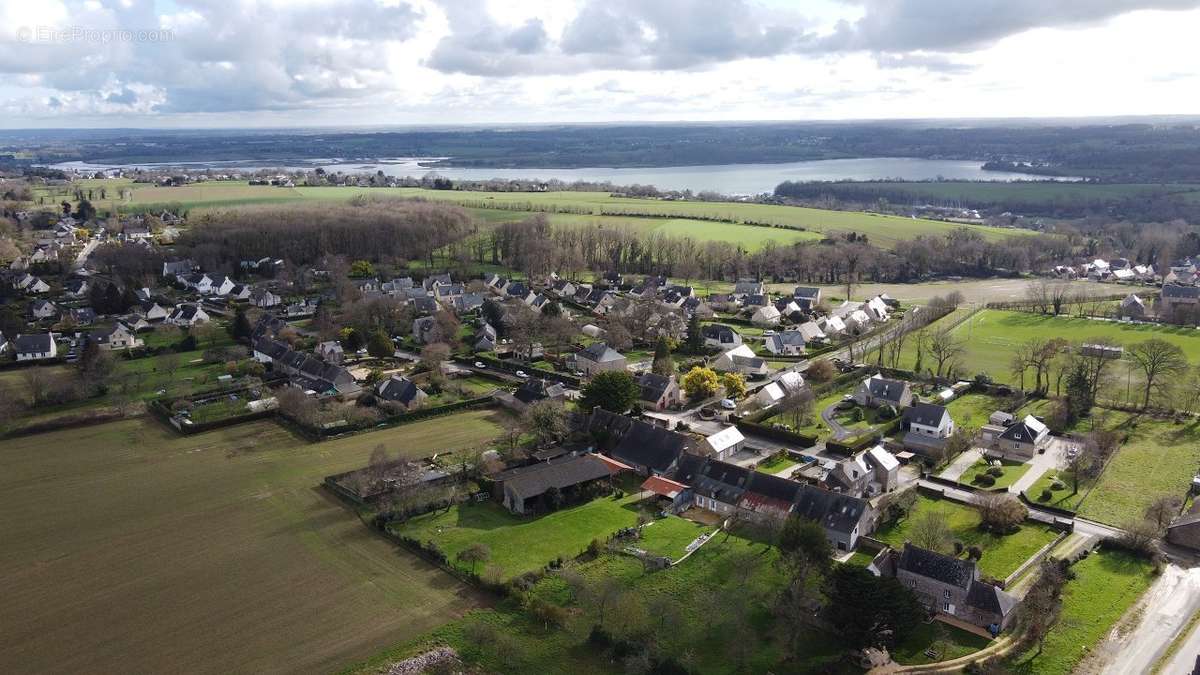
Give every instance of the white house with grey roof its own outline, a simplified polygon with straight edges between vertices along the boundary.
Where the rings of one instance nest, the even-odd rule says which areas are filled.
[[[722,372],[734,372],[749,376],[762,376],[771,372],[764,358],[758,357],[748,345],[743,344],[724,352],[715,359],[712,365],[713,369]]]
[[[801,355],[805,353],[806,341],[802,332],[794,329],[789,329],[764,337],[764,348],[773,354],[782,355]]]
[[[576,366],[587,378],[601,372],[616,371],[624,371],[627,367],[627,359],[617,351],[611,348],[605,342],[596,342],[576,354]]]
[[[1010,424],[994,440],[991,447],[987,451],[988,456],[996,456],[1024,461],[1031,459],[1048,445],[1051,439],[1048,427],[1039,420],[1031,415],[1027,415],[1023,420]]]
[[[57,357],[57,345],[52,333],[38,334],[17,335],[13,342],[13,348],[15,352],[17,361],[31,361],[52,359]]]
[[[876,374],[863,380],[856,389],[853,395],[855,402],[862,406],[869,407],[878,407],[884,405],[891,405],[899,409],[905,408],[911,405],[913,397],[909,383],[905,381],[885,378],[881,374]]]

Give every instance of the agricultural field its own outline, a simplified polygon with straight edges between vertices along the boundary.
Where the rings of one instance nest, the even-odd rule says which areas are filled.
[[[1003,579],[1016,570],[1026,560],[1058,536],[1047,526],[1026,522],[1014,534],[998,535],[979,529],[980,518],[977,511],[969,506],[949,500],[920,495],[916,506],[907,518],[884,526],[873,536],[895,548],[900,548],[909,537],[908,531],[915,520],[923,512],[932,511],[941,512],[946,516],[952,535],[967,546],[978,545],[984,553],[978,565],[983,575]]]
[[[1066,584],[1061,621],[1045,640],[1044,648],[1040,656],[1031,651],[1013,658],[1008,665],[1016,674],[1065,675],[1071,672],[1108,633],[1124,614],[1150,586],[1153,580],[1151,563],[1121,551],[1101,549],[1072,566],[1077,577]]]
[[[1061,181],[1002,182],[968,181],[898,182],[874,182],[852,187],[867,192],[874,190],[891,193],[902,191],[914,198],[946,202],[957,201],[973,204],[986,204],[1002,202],[1037,203],[1049,205],[1060,204],[1088,203],[1134,197],[1166,190],[1179,193],[1197,194],[1200,186],[1125,183],[1095,184]]]
[[[1200,331],[1188,328],[1142,324],[1130,324],[1062,316],[1050,316],[1023,312],[996,310],[982,310],[956,327],[952,333],[965,347],[960,372],[967,376],[986,371],[999,383],[1017,384],[1018,380],[1008,369],[1014,351],[1019,345],[1033,338],[1061,337],[1076,344],[1095,338],[1107,338],[1125,346],[1153,338],[1159,338],[1179,346],[1191,362],[1200,364]],[[909,337],[902,360],[902,368],[912,368],[915,360],[915,342]],[[1127,368],[1124,362],[1111,366],[1110,373],[1124,381]],[[1134,372],[1131,389],[1134,399],[1138,399],[1137,376]],[[925,368],[930,366],[929,354],[925,355]],[[1125,387],[1119,387],[1119,395],[1125,397]],[[1030,372],[1026,384],[1030,386],[1032,376]]]
[[[484,442],[502,433],[500,412],[476,411],[311,445],[273,422],[254,422],[182,438],[147,418],[0,441],[1,511],[0,577],[7,588],[0,618],[0,672],[328,672],[433,629],[481,604],[482,598],[439,571],[375,535],[319,486],[323,476],[363,466],[376,445],[413,457],[452,447]]]
[[[713,202],[683,202],[613,197],[603,192],[492,193],[433,190],[418,188],[299,187],[251,186],[243,182],[207,182],[178,187],[162,187],[131,183],[128,179],[81,181],[78,187],[92,190],[94,204],[101,210],[149,208],[176,204],[188,209],[207,209],[241,205],[286,203],[304,201],[344,201],[359,195],[429,199],[447,202],[468,208],[484,221],[499,222],[521,219],[535,212],[546,212],[553,222],[564,224],[595,224],[609,227],[629,227],[673,235],[743,244],[748,250],[755,250],[767,242],[784,243],[819,238],[829,233],[854,231],[868,236],[873,243],[886,247],[917,236],[945,234],[961,228],[971,229],[992,240],[1029,235],[1032,231],[962,224],[851,211],[839,211],[777,205]],[[54,190],[34,195],[49,205],[64,199],[72,202],[72,190]],[[121,188],[133,191],[124,201],[119,196]],[[98,190],[104,189],[107,196],[101,200]],[[713,218],[734,221],[716,223]]]

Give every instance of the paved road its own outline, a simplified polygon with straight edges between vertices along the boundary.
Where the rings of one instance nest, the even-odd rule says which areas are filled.
[[[1111,636],[1097,648],[1098,657],[1107,660],[1101,672],[1113,675],[1122,675],[1126,673],[1149,673],[1156,662],[1180,634],[1194,614],[1200,610],[1200,567],[1185,568],[1171,563],[1147,592],[1138,605],[1142,615],[1135,628],[1123,636]],[[1194,630],[1178,653],[1178,665],[1173,660],[1164,673],[1190,673],[1200,648],[1200,633]]]
[[[1200,624],[1184,639],[1186,640],[1170,661],[1164,664],[1159,673],[1163,675],[1192,675],[1200,670]]]

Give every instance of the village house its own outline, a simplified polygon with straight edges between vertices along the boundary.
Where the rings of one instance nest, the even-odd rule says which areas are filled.
[[[702,447],[713,457],[722,461],[730,459],[745,447],[746,440],[744,436],[736,426],[730,426],[706,437]]]
[[[995,635],[1007,627],[1019,602],[1016,597],[982,580],[978,566],[975,562],[946,555],[905,543],[901,552],[886,548],[879,553],[868,568],[876,575],[895,578],[914,593],[922,604],[934,612],[944,614],[986,630]]]
[[[853,394],[853,400],[859,405],[873,408],[888,405],[900,410],[912,404],[913,396],[909,382],[885,378],[881,374],[876,374],[863,380],[858,386]]]
[[[757,296],[762,296],[765,292],[765,283],[751,279],[739,279],[735,284],[732,294],[734,297]]]
[[[822,465],[817,484],[823,488],[857,497],[870,498],[893,491],[898,487],[900,462],[880,444],[840,461],[828,461]]]
[[[13,341],[13,347],[17,361],[29,361],[53,359],[57,357],[57,345],[52,333],[44,334],[19,334]]]
[[[49,301],[42,299],[35,299],[29,303],[29,315],[34,321],[49,319],[56,319],[59,315],[59,311],[56,305]]]
[[[1200,501],[1197,501],[1187,513],[1171,522],[1167,529],[1166,539],[1169,543],[1194,550],[1200,551]]]
[[[89,334],[88,338],[93,341],[102,349],[110,351],[117,351],[142,347],[145,341],[136,337],[135,333],[121,322],[115,322],[112,327],[96,330]]]
[[[1023,420],[1008,425],[995,439],[993,443],[986,451],[986,455],[1025,461],[1031,459],[1040,452],[1044,451],[1051,439],[1048,427],[1039,420],[1031,415],[1027,415]]]
[[[199,305],[192,303],[185,303],[177,305],[164,322],[172,325],[188,327],[199,324],[206,323],[210,320],[209,316]]]
[[[817,287],[811,287],[797,286],[793,292],[793,299],[801,309],[807,312],[812,312],[821,301],[821,290]]]
[[[659,411],[675,408],[681,405],[683,401],[682,392],[674,375],[664,376],[651,372],[644,372],[636,378],[639,389],[639,403],[644,409]]]
[[[400,375],[393,375],[378,384],[375,391],[377,397],[383,400],[399,404],[407,410],[413,410],[422,406],[428,397],[426,393],[417,386],[412,380]]]
[[[437,324],[434,316],[424,316],[416,318],[413,322],[411,334],[414,341],[418,344],[425,344],[430,341],[430,337]]]
[[[191,274],[187,274],[177,277],[184,286],[200,294],[204,295],[211,294],[213,290],[213,279],[204,273],[195,273]]]
[[[328,363],[314,355],[295,351],[290,346],[267,335],[265,330],[256,330],[257,337],[252,343],[252,356],[258,362],[271,365],[274,370],[289,376],[293,384],[307,391],[326,396],[336,396],[344,399],[358,395],[363,390],[348,370],[340,366]],[[260,327],[266,328],[261,321]]]
[[[526,407],[542,401],[551,401],[557,403],[563,403],[566,399],[566,391],[563,384],[539,378],[530,378],[521,383],[512,396],[519,402],[520,407]]]
[[[804,355],[806,347],[806,342],[801,330],[789,329],[765,336],[764,343],[766,350],[773,354],[791,356]]]
[[[816,486],[801,484],[792,513],[821,525],[831,546],[838,551],[849,551],[855,548],[860,537],[870,535],[875,529],[875,514],[868,501],[860,498],[823,489]]]
[[[1146,308],[1143,300],[1137,294],[1130,294],[1121,301],[1119,313],[1122,318],[1127,318],[1137,320],[1144,319],[1146,315]]]
[[[713,369],[722,372],[733,372],[742,374],[748,377],[761,377],[769,374],[770,369],[765,360],[757,356],[748,345],[742,344],[719,355],[712,364]]]
[[[701,327],[705,346],[710,347],[717,347],[723,349],[727,349],[741,345],[743,342],[741,335],[731,327],[723,324],[706,324]]]
[[[693,447],[692,437],[650,423],[596,408],[589,415],[588,432],[605,454],[629,466],[636,472],[645,476],[670,474],[687,450]]]
[[[762,327],[768,327],[778,325],[781,318],[781,312],[772,305],[765,305],[757,309],[751,317],[751,321],[754,325]]]
[[[1184,322],[1200,317],[1200,286],[1187,286],[1171,284],[1164,284],[1160,292],[1158,309],[1159,315],[1169,321]]]
[[[586,378],[601,372],[616,371],[624,371],[628,367],[626,358],[603,342],[597,342],[576,353],[576,368],[583,373]]]
[[[769,383],[760,389],[755,396],[756,401],[765,408],[780,402],[788,396],[799,392],[806,385],[801,373],[789,370],[781,373],[775,381]]]
[[[317,355],[328,363],[339,365],[344,361],[344,348],[335,340],[319,342],[314,350]]]
[[[168,310],[152,300],[147,300],[139,303],[132,308],[133,313],[150,322],[163,321],[171,314]]]

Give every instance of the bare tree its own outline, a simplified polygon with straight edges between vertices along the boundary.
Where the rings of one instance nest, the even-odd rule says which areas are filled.
[[[927,511],[917,515],[912,521],[909,531],[910,538],[915,545],[933,551],[945,553],[949,548],[952,537],[946,514],[936,511]]]
[[[1045,639],[1060,621],[1062,614],[1062,591],[1066,583],[1067,579],[1060,562],[1049,558],[1039,564],[1038,575],[1025,597],[1021,607],[1020,614],[1028,636],[1038,644],[1037,655],[1042,653]]]
[[[928,349],[937,366],[935,376],[940,378],[948,367],[952,371],[958,359],[964,353],[965,348],[961,342],[954,337],[951,330],[947,328],[943,328],[934,332],[929,338]]]
[[[1144,376],[1144,386],[1142,408],[1145,409],[1149,407],[1152,392],[1168,392],[1174,378],[1185,374],[1188,368],[1188,362],[1181,348],[1156,337],[1131,346],[1127,352]]]
[[[1182,500],[1174,495],[1162,495],[1154,500],[1148,508],[1146,512],[1146,519],[1156,524],[1160,534],[1165,531],[1167,526],[1179,513],[1182,507]]]

